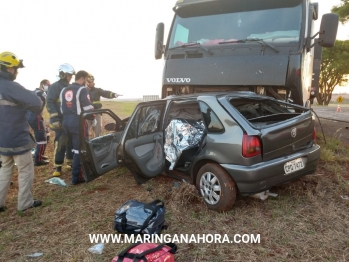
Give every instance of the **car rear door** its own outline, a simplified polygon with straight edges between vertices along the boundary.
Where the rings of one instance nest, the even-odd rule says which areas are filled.
[[[98,110],[92,110],[84,112],[80,115],[79,139],[80,143],[80,148],[79,152],[80,156],[80,160],[82,165],[83,175],[86,182],[93,180],[118,166],[118,160],[117,149],[120,144],[123,131],[125,127],[123,121],[110,110],[108,109],[100,109]],[[103,113],[103,118],[104,122],[109,123],[107,129],[109,130],[102,130],[102,134],[98,137],[94,137],[90,134],[86,133],[87,121],[95,114],[100,114]]]
[[[164,141],[163,118],[166,104],[166,100],[158,100],[160,101],[155,101],[139,104],[135,110],[129,121],[128,127],[125,131],[123,141],[124,145],[124,163],[131,171],[139,184],[143,183],[152,178],[162,173],[165,168]]]

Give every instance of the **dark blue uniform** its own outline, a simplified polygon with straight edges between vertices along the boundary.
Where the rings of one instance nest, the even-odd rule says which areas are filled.
[[[68,138],[72,143],[73,150],[74,154],[73,158],[72,177],[72,184],[77,184],[84,181],[83,180],[79,152],[79,117],[82,111],[90,110],[94,108],[90,100],[89,92],[88,92],[87,88],[76,83],[73,83],[62,90],[60,95],[61,105],[61,111],[63,115],[63,127],[68,136]],[[84,134],[87,139],[88,136],[87,124],[85,121],[84,126]]]
[[[30,126],[33,129],[35,138],[37,144],[35,154],[34,160],[35,164],[39,164],[43,162],[43,159],[45,151],[47,144],[47,137],[46,130],[44,124],[44,120],[42,116],[42,114],[35,114],[35,113],[31,111],[27,111],[26,117]],[[38,88],[37,87],[34,91],[34,92],[42,101],[45,106],[46,104],[46,93],[42,90]]]
[[[58,121],[62,123],[63,116],[60,110],[60,106],[61,102],[59,97],[62,89],[69,85],[66,79],[61,79],[54,83],[49,87],[47,95],[47,109],[50,115],[50,123]],[[65,154],[67,160],[67,164],[71,164],[73,157],[73,155],[70,141],[68,140],[63,128],[53,129],[50,124],[51,130],[55,131],[55,138],[54,142],[55,146],[54,153],[55,163],[54,163],[56,167],[60,167],[63,165]]]
[[[29,125],[26,119],[26,111],[30,110],[39,115],[43,108],[42,101],[33,92],[26,89],[19,84],[10,80],[10,73],[0,72],[0,154],[8,156],[20,155],[29,151],[35,146],[35,142],[30,134]]]

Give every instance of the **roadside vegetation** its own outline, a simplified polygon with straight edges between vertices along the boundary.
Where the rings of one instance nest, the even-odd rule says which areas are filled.
[[[323,136],[318,132],[318,142],[322,148],[321,160],[316,173],[303,178],[271,189],[271,193],[277,193],[277,197],[270,197],[264,201],[248,197],[238,197],[234,209],[223,214],[209,211],[193,186],[164,176],[160,176],[142,185],[138,185],[126,168],[119,168],[91,182],[74,187],[70,186],[71,172],[63,168],[62,178],[69,186],[63,187],[46,183],[53,171],[51,164],[46,167],[35,167],[35,175],[34,196],[44,201],[43,207],[32,209],[22,213],[16,211],[18,186],[16,173],[13,177],[13,183],[8,194],[7,201],[8,210],[0,215],[0,261],[109,261],[129,244],[106,243],[102,255],[92,254],[87,249],[94,245],[89,242],[89,234],[114,234],[113,226],[114,214],[117,208],[130,199],[149,202],[155,199],[162,199],[165,203],[168,228],[163,234],[228,234],[231,240],[235,234],[260,234],[261,244],[215,243],[207,244],[179,243],[175,261],[310,261],[349,261],[349,200],[345,197],[349,196],[349,149],[340,140],[326,136],[326,145]],[[129,117],[137,103],[103,102],[105,108],[111,108],[120,118]],[[51,139],[46,153],[53,163],[53,144]],[[31,260],[26,256],[40,251],[44,256]]]

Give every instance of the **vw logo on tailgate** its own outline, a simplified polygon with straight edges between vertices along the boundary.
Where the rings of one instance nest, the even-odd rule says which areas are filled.
[[[297,129],[295,128],[294,127],[291,131],[291,137],[294,138],[296,137],[297,133]]]

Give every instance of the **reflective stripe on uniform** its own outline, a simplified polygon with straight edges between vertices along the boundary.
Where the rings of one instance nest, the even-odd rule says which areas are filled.
[[[5,100],[0,100],[0,105],[15,106],[16,106],[16,104],[12,102]]]
[[[75,154],[79,154],[79,150],[72,149],[74,150],[71,151]]]
[[[83,86],[82,86],[78,89],[77,93],[76,98],[77,114],[80,115],[81,113],[81,109],[80,100],[79,96],[80,97],[81,90],[87,87]]]
[[[6,148],[0,147],[0,152],[7,153],[16,153],[32,149],[35,145],[34,140],[33,143],[30,143],[27,145],[15,148]]]
[[[57,100],[63,101],[63,93],[65,89],[64,87],[61,91],[60,95],[60,99]],[[60,110],[63,115],[62,103],[60,105]]]

